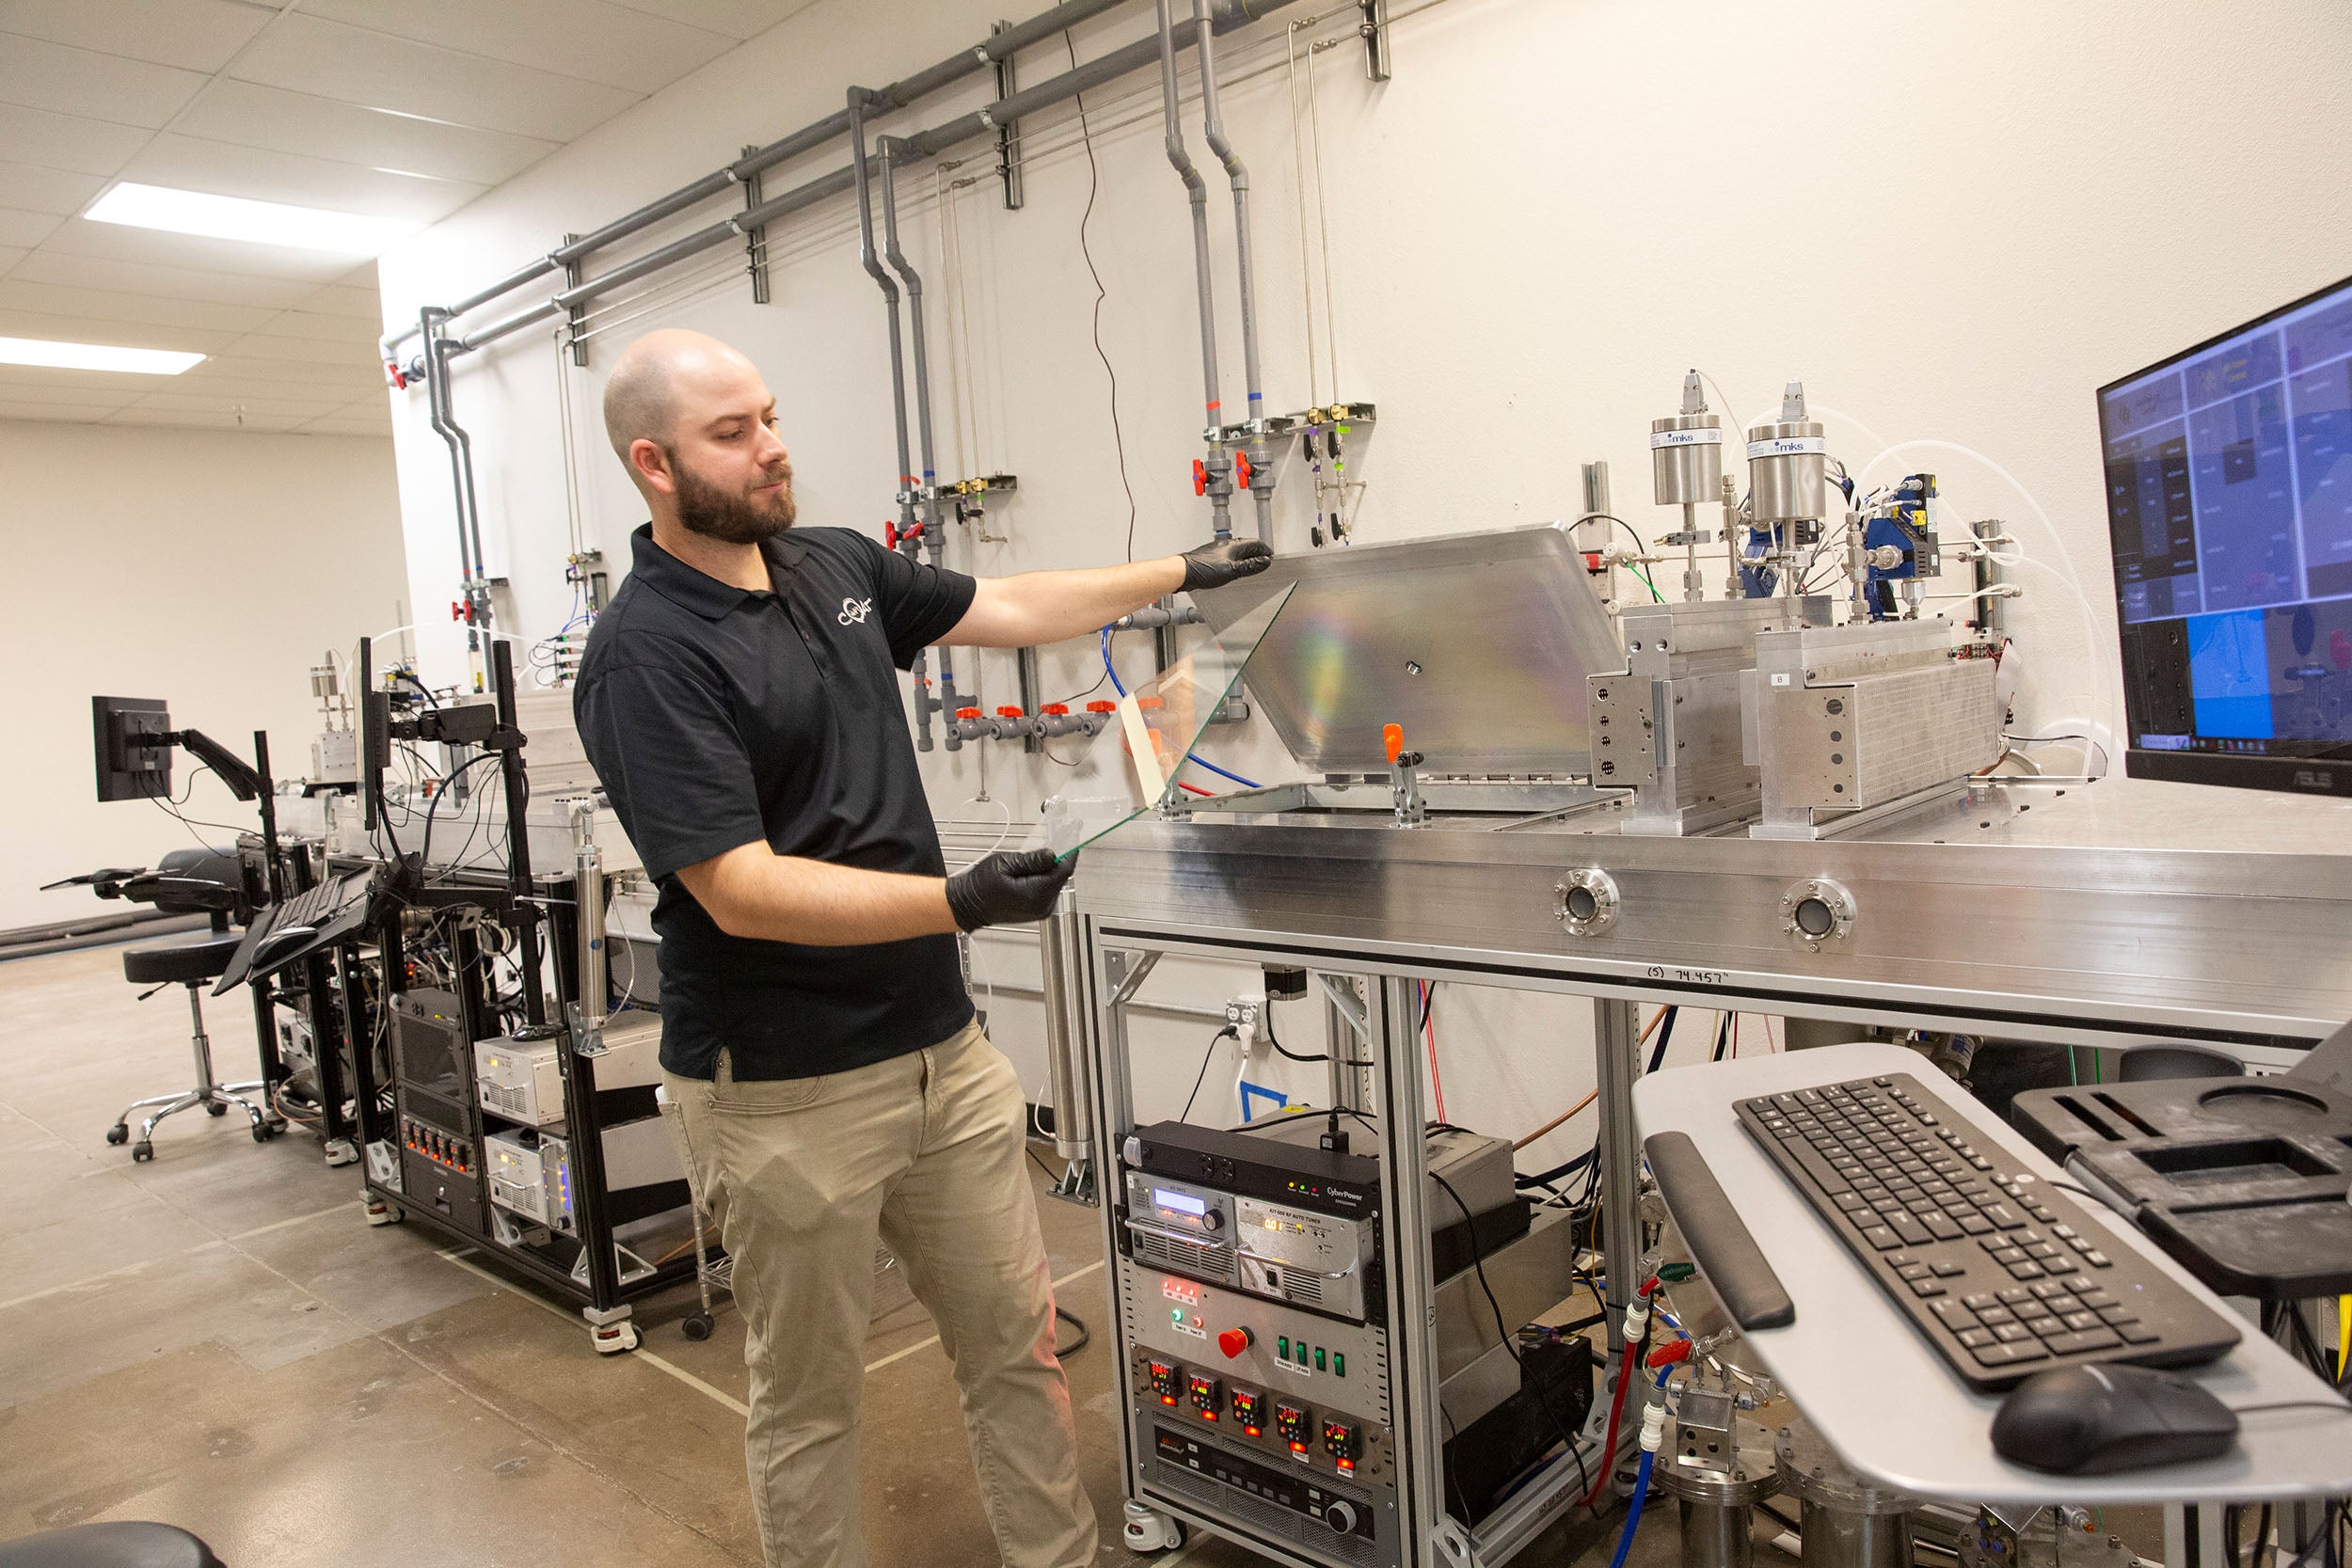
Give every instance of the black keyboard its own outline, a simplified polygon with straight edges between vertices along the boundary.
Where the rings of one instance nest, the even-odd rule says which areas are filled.
[[[2041,1180],[1988,1139],[1979,1148],[1956,1112],[1908,1074],[1897,1074],[1745,1100],[1735,1106],[1742,1123],[1964,1382],[1980,1390],[1997,1389],[2048,1368],[2113,1360],[2168,1366],[2209,1361],[2237,1343],[2239,1332],[2137,1252],[2119,1244],[2070,1197]]]

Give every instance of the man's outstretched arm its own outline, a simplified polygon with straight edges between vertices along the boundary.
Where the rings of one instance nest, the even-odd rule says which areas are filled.
[[[995,647],[1032,647],[1084,635],[1177,589],[1209,589],[1263,570],[1273,558],[1270,547],[1256,540],[1215,542],[1181,555],[1111,567],[1026,573],[1009,577],[979,579],[971,608],[941,641],[947,644]]]

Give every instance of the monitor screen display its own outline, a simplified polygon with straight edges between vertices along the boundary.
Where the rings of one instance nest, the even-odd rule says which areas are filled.
[[[2352,795],[2352,278],[2103,388],[2098,396],[2130,736],[2127,769],[2135,775]]]

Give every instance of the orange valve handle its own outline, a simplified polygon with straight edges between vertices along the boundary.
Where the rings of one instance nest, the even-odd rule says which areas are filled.
[[[1025,716],[1023,709],[1017,706],[1007,705],[997,707],[997,717],[1005,719],[1018,719]]]
[[[1207,473],[1204,462],[1196,458],[1192,463],[1193,484],[1196,496],[1204,496],[1207,486]]]
[[[1040,711],[1041,715],[1050,716],[1066,716],[1070,711],[1066,704],[1049,704],[1043,705]]]
[[[1247,452],[1237,452],[1235,459],[1236,483],[1245,489],[1249,485],[1253,468]]]
[[[957,708],[955,717],[960,720],[977,720],[982,717],[982,710],[975,705]]]
[[[1087,712],[1096,714],[1108,714],[1116,711],[1116,703],[1106,700],[1089,701],[1085,707]]]
[[[1392,765],[1397,763],[1404,750],[1402,730],[1400,724],[1391,723],[1383,727],[1383,739],[1387,759]]]

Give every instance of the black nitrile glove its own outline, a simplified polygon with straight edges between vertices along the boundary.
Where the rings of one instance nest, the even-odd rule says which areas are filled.
[[[1181,587],[1187,592],[1216,588],[1265,570],[1274,558],[1272,547],[1261,540],[1217,540],[1182,554],[1185,576]]]
[[[989,855],[946,880],[946,899],[960,928],[968,932],[989,926],[1035,922],[1047,915],[1074,870],[1075,856],[1058,863],[1050,847]]]

